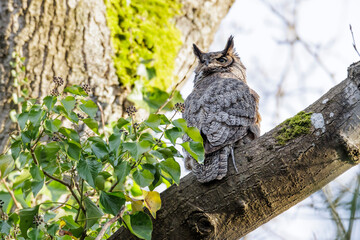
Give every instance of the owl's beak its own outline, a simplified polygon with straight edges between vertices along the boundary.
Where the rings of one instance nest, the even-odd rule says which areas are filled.
[[[209,59],[206,59],[205,61],[205,65],[208,66],[210,62]]]

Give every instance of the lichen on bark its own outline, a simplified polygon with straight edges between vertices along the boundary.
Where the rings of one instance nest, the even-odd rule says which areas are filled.
[[[311,118],[312,112],[308,113],[302,111],[293,117],[286,120],[282,123],[281,124],[282,128],[277,132],[277,136],[274,138],[276,139],[278,144],[280,145],[284,145],[289,141],[299,136],[304,134],[308,134],[310,132],[311,124]]]

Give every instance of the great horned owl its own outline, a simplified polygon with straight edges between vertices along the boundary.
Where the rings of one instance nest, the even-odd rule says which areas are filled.
[[[194,89],[185,101],[185,109],[183,117],[187,122],[189,126],[194,126],[198,128],[203,138],[205,153],[205,157],[204,164],[200,164],[194,159],[189,154],[185,153],[185,164],[186,168],[192,171],[200,182],[207,182],[217,179],[221,179],[226,175],[228,166],[228,158],[231,153],[233,157],[233,145],[237,142],[246,143],[256,138],[260,135],[260,116],[258,112],[259,95],[249,87],[246,82],[245,68],[236,52],[234,48],[233,36],[229,37],[224,51],[204,53],[193,43],[193,51],[199,61],[197,68],[195,70]],[[189,137],[185,135],[183,141],[190,141]]]

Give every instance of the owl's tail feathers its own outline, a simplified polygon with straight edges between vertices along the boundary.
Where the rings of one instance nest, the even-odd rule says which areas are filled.
[[[204,164],[199,164],[196,160],[192,159],[191,164],[191,169],[192,171],[196,176],[199,182],[209,182],[216,179],[220,180],[221,179],[225,176],[226,176],[228,168],[228,158],[231,152],[231,148],[230,146],[226,146],[219,150],[209,154],[206,154],[205,157]]]

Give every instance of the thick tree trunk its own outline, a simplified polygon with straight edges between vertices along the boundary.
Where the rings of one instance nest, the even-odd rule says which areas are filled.
[[[182,179],[179,186],[173,186],[161,194],[162,205],[154,222],[153,239],[238,239],[296,204],[324,186],[342,173],[360,162],[360,62],[350,65],[348,78],[332,89],[304,111],[311,114],[311,128],[309,133],[299,136],[283,145],[279,145],[276,138],[283,125],[278,126],[250,144],[243,146],[237,146],[235,150],[236,163],[240,172],[236,173],[230,163],[228,176],[222,180],[203,184],[198,183],[192,173]],[[109,239],[135,239],[127,230],[122,228]]]
[[[179,51],[176,61],[175,74],[180,78],[182,78],[195,60],[192,49],[192,44],[195,43],[203,50],[208,50],[209,46],[213,42],[213,38],[222,20],[227,14],[235,0],[224,0],[220,1],[216,0],[203,0],[199,1],[187,0],[181,0],[182,6],[182,12],[183,14],[175,19],[176,26],[182,33],[182,40],[183,44]]]
[[[112,53],[110,41],[110,34],[106,24],[106,10],[103,1],[91,0],[29,0],[6,0],[0,2],[0,48],[0,151],[1,152],[7,140],[9,131],[11,131],[11,121],[9,117],[9,111],[14,107],[10,101],[12,93],[15,89],[10,74],[10,64],[12,52],[16,52],[25,58],[26,76],[30,81],[30,87],[31,97],[36,98],[49,94],[51,89],[54,85],[51,80],[55,76],[61,76],[67,84],[75,84],[86,83],[93,87],[93,94],[103,106],[105,114],[109,116],[116,112],[121,114],[121,105],[111,104],[117,101],[122,103],[120,92],[111,57]]]
[[[12,131],[14,126],[9,117],[9,111],[15,107],[11,101],[11,96],[14,91],[13,80],[10,75],[11,68],[10,64],[12,52],[16,52],[25,58],[26,76],[31,82],[30,92],[32,98],[38,98],[49,93],[53,85],[51,80],[55,76],[62,76],[66,84],[74,84],[87,83],[94,89],[93,94],[103,106],[105,118],[113,121],[123,114],[123,103],[129,91],[119,88],[111,57],[112,53],[110,35],[105,16],[106,10],[103,0],[1,0],[0,5],[0,139],[0,154],[3,150],[8,140],[8,134]],[[234,0],[226,0],[222,1],[210,0],[193,1],[187,0],[181,0],[183,6],[182,15],[175,19],[176,25],[182,33],[183,45],[180,50],[176,63],[175,74],[182,78],[194,60],[191,51],[192,42],[196,42],[202,49],[207,49],[210,44],[220,22],[230,8]]]

